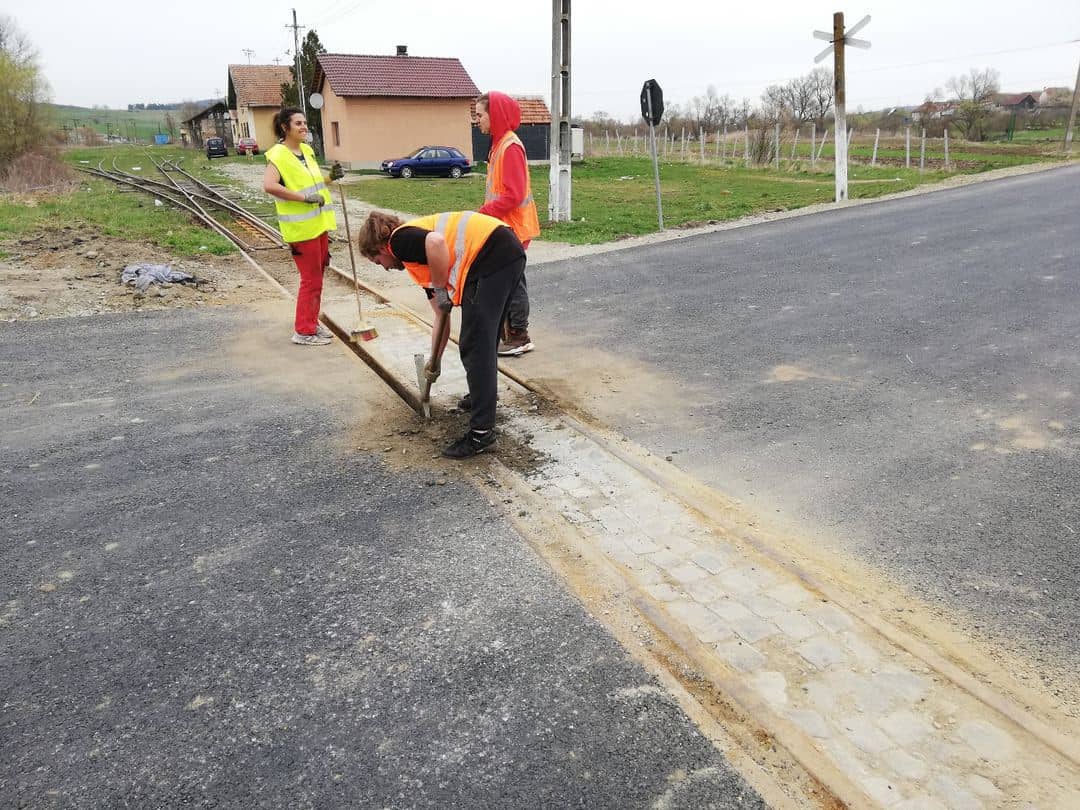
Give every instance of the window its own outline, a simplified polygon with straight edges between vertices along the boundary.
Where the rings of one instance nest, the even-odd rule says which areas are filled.
[[[340,146],[340,141],[339,122],[334,121],[330,123],[332,127],[333,142],[335,146]]]

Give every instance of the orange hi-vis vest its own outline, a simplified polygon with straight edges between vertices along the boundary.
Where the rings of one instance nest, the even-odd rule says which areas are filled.
[[[493,217],[471,211],[461,211],[434,214],[408,221],[395,230],[406,227],[418,227],[428,231],[436,231],[442,234],[449,249],[450,259],[447,288],[451,300],[455,305],[460,306],[468,272],[471,266],[493,232],[505,223]],[[404,267],[417,284],[426,288],[433,287],[429,265],[403,260]]]
[[[526,167],[525,178],[525,199],[507,214],[505,222],[523,243],[540,235],[540,226],[533,196],[531,192],[531,181]],[[490,155],[485,192],[485,202],[490,202],[508,192],[502,182],[503,157],[506,151],[511,145],[516,144],[524,150],[524,146],[516,134],[512,130],[506,132]]]

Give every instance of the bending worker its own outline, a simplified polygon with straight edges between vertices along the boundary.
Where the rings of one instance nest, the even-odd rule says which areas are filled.
[[[480,131],[491,136],[484,204],[478,212],[497,218],[510,227],[526,249],[532,239],[541,234],[535,203],[533,199],[524,145],[514,131],[521,123],[521,108],[514,99],[500,92],[492,91],[479,97],[476,102],[477,123]],[[504,336],[498,347],[498,356],[516,356],[533,350],[534,346],[528,334],[529,300],[524,273],[511,297],[506,319]]]
[[[319,323],[319,316],[324,272],[330,261],[328,232],[336,229],[336,221],[326,184],[343,176],[344,172],[340,164],[335,163],[328,177],[324,177],[311,148],[307,143],[308,127],[304,114],[296,108],[283,108],[273,118],[274,130],[280,140],[265,153],[267,165],[264,175],[264,190],[274,197],[282,240],[288,243],[300,276],[300,282],[296,303],[293,343],[300,345],[324,345],[331,342],[331,332]]]
[[[462,459],[481,453],[494,443],[497,393],[497,348],[500,328],[510,296],[523,274],[526,261],[524,248],[511,229],[493,217],[470,211],[434,214],[405,222],[387,212],[373,211],[364,222],[357,238],[362,255],[386,269],[405,269],[441,311],[448,314],[455,305],[462,309],[458,351],[466,372],[471,404],[469,428],[463,437],[442,451],[446,458]]]

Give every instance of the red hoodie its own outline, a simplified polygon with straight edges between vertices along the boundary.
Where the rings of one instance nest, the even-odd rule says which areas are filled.
[[[516,144],[511,144],[503,154],[502,180],[505,186],[505,193],[486,203],[478,211],[505,221],[507,215],[524,201],[526,194],[527,164],[524,149]],[[505,133],[517,129],[521,120],[521,111],[517,101],[501,92],[493,91],[488,94],[488,110],[490,122],[491,147],[489,157]]]

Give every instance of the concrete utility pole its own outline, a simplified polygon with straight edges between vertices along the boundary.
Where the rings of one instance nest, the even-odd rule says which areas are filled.
[[[1077,79],[1074,88],[1071,110],[1064,137],[1063,149],[1066,153],[1070,151],[1078,108],[1080,105],[1080,65],[1078,65]]]
[[[868,41],[854,39],[851,35],[858,32],[870,22],[870,15],[866,16],[845,33],[844,18],[843,12],[836,12],[833,16],[833,25],[831,36],[828,32],[816,31],[812,34],[815,38],[827,40],[833,43],[815,57],[815,64],[824,59],[831,51],[834,55],[835,151],[835,202],[843,202],[848,200],[848,134],[846,121],[845,56],[845,45],[858,48],[868,49],[871,45]]]
[[[549,222],[571,221],[571,131],[570,127],[571,103],[570,63],[571,59],[571,0],[553,0],[552,23],[552,96],[550,146],[550,161]]]
[[[294,44],[295,66],[298,92],[301,109],[306,118],[306,106],[303,82],[299,32],[303,27],[298,25],[296,11],[292,8],[293,23],[285,28],[292,28],[294,35]]]

